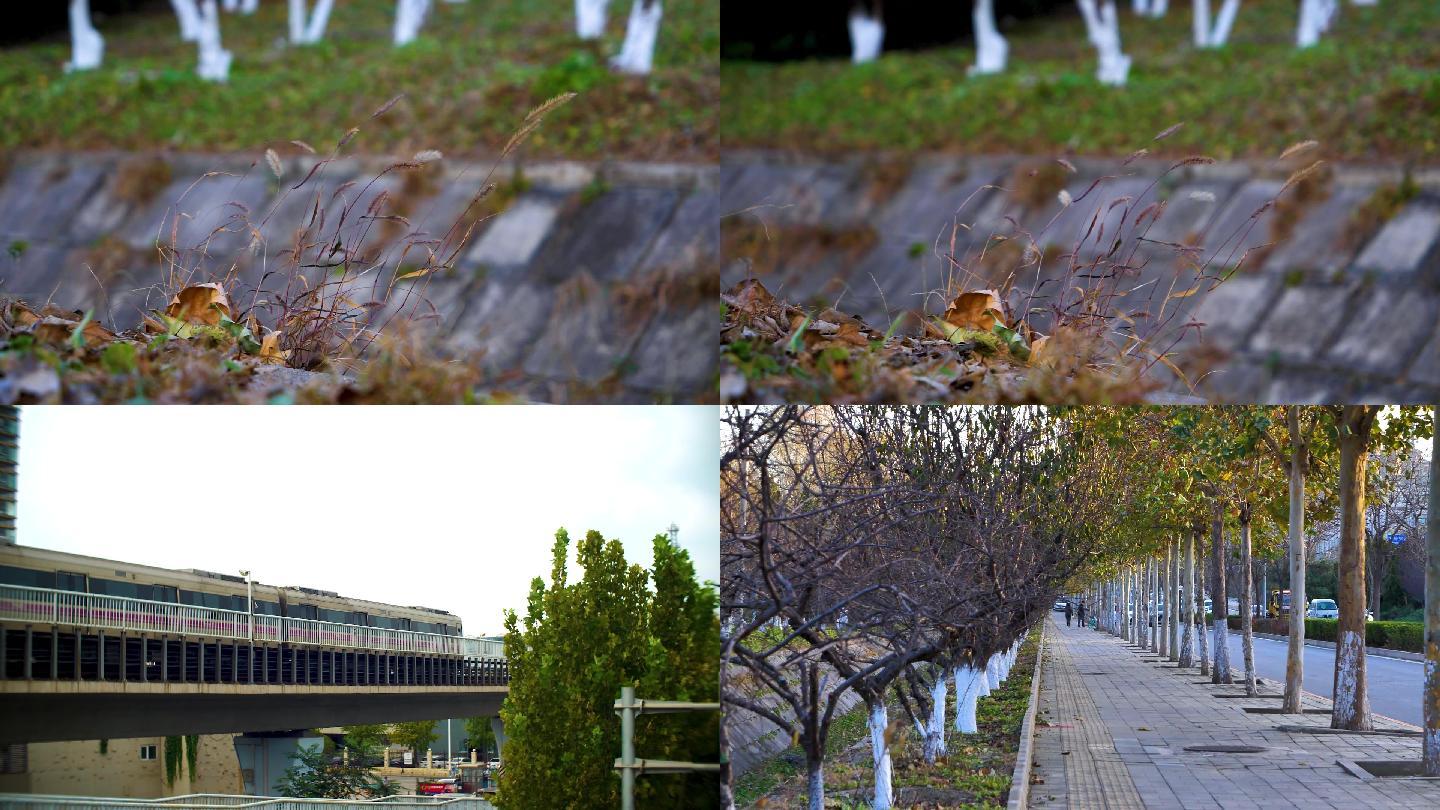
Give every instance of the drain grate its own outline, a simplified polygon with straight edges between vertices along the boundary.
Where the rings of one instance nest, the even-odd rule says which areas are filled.
[[[1239,753],[1247,754],[1264,752],[1270,749],[1266,747],[1249,745],[1237,745],[1213,744],[1209,745],[1188,746],[1183,749],[1188,752]]]

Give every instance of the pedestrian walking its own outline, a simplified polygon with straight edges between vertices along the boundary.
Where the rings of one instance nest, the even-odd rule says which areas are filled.
[[[1064,610],[1067,626],[1071,626],[1072,614],[1072,604],[1070,601],[1066,601]]]
[[[1078,612],[1079,626],[1083,627],[1087,626],[1086,621],[1086,613],[1085,604],[1082,600],[1078,606]]]

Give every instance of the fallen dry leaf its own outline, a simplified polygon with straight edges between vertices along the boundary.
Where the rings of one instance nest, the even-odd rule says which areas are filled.
[[[262,338],[260,351],[257,356],[262,364],[285,365],[291,356],[291,350],[279,350],[279,343],[280,333],[276,331],[271,331]]]
[[[986,332],[992,331],[997,322],[996,314],[1002,312],[1002,306],[998,295],[992,290],[980,290],[962,293],[951,301],[944,314],[944,321],[954,326]]]
[[[229,300],[220,283],[203,283],[186,287],[174,296],[165,312],[167,316],[189,322],[201,323],[213,326],[218,325],[222,317],[230,317]]]

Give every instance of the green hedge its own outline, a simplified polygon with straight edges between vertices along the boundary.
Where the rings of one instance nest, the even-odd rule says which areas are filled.
[[[1422,652],[1423,622],[1384,621],[1366,622],[1366,646],[1414,652]],[[1306,639],[1332,642],[1336,640],[1338,620],[1334,619],[1306,619],[1305,624]],[[1283,636],[1288,635],[1288,619],[1260,619],[1256,618],[1253,623],[1253,630],[1258,633],[1266,633]],[[1228,620],[1229,629],[1240,631],[1240,618],[1231,616]]]

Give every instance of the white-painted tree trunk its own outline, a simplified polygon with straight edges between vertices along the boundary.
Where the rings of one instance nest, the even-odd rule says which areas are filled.
[[[425,17],[429,10],[430,0],[398,0],[396,17],[394,29],[394,45],[400,46],[410,43],[417,37],[420,29],[423,25]]]
[[[171,0],[171,4],[177,17],[180,27],[180,35],[183,41],[190,42],[198,41],[201,27],[198,11],[194,0]]]
[[[883,700],[878,700],[870,707],[868,727],[872,749],[872,757],[874,777],[874,792],[873,809],[884,810],[890,808],[893,802],[893,791],[891,783],[892,764],[889,748],[885,740],[885,733],[888,723],[887,711]]]
[[[933,764],[938,757],[946,754],[945,738],[946,682],[943,671],[937,673],[937,677],[931,689],[931,715],[927,725],[923,753],[926,762]]]
[[[1194,546],[1193,535],[1188,535],[1181,541],[1184,547],[1182,576],[1183,590],[1178,606],[1183,623],[1181,630],[1181,643],[1179,655],[1179,667],[1194,667],[1194,644],[1193,637],[1195,592],[1194,569]]]
[[[247,15],[253,14],[258,8],[258,4],[259,0],[240,0],[240,13]]]
[[[609,0],[576,0],[576,28],[578,36],[583,39],[598,39],[603,35],[606,23],[606,14]]]
[[[852,9],[848,20],[848,24],[852,45],[852,61],[857,64],[875,61],[879,56],[883,47],[884,29],[883,20],[868,13],[862,9],[857,7]]]
[[[199,61],[196,73],[203,79],[218,82],[228,81],[228,73],[232,58],[231,53],[223,48],[219,20],[219,11],[214,0],[200,0],[199,12],[201,28],[198,43]]]
[[[1000,655],[997,654],[992,656],[987,660],[986,671],[988,692],[992,692],[998,690],[1001,684],[999,675],[1000,659]]]
[[[1240,6],[1240,0],[1225,0],[1213,21],[1210,17],[1208,0],[1194,0],[1194,11],[1193,30],[1196,48],[1216,48],[1224,46],[1227,42]]]
[[[954,724],[956,731],[963,733],[974,733],[978,731],[976,714],[979,694],[979,672],[970,663],[956,667],[953,671],[953,677],[956,696],[957,711]]]
[[[317,0],[313,9],[307,9],[308,0],[289,0],[289,21],[290,41],[294,44],[313,44],[323,40],[333,6],[334,0]]]
[[[987,659],[985,665],[975,668],[976,676],[975,690],[977,698],[988,696],[991,692],[989,675],[990,665],[990,659]]]
[[[72,59],[64,65],[67,71],[88,70],[98,68],[103,60],[104,40],[92,23],[89,12],[89,0],[71,0],[69,8],[69,18],[72,40]]]
[[[612,66],[617,72],[638,75],[651,73],[655,48],[662,16],[662,0],[634,0],[632,6],[625,37],[620,53],[612,59]]]
[[[1338,9],[1338,0],[1301,0],[1297,33],[1297,46],[1302,48],[1312,46],[1318,43],[1321,34],[1328,30]]]
[[[993,0],[973,0],[973,23],[976,45],[976,62],[968,69],[971,75],[1000,73],[1005,69],[1008,55],[1008,42],[998,31],[995,23]]]
[[[1117,11],[1114,0],[1102,0],[1097,8],[1096,0],[1077,0],[1091,43],[1096,47],[1099,59],[1097,79],[1102,83],[1114,86],[1123,86],[1126,82],[1132,58],[1122,53]]]
[[[1160,18],[1164,16],[1168,9],[1168,0],[1151,0],[1149,16],[1153,18]]]

